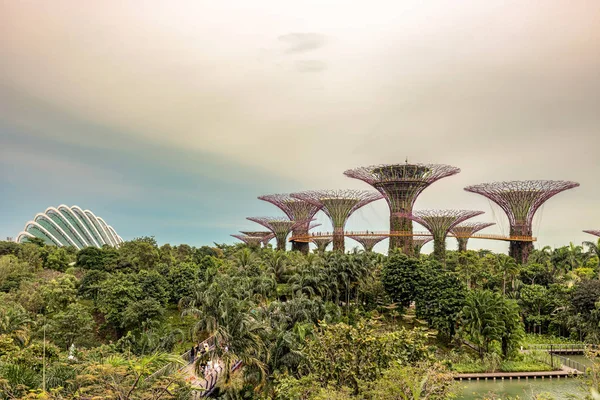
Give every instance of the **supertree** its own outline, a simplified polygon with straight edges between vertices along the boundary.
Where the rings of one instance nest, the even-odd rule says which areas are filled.
[[[317,252],[321,253],[325,252],[325,251],[327,247],[333,240],[331,236],[323,236],[321,237],[317,236],[310,239],[317,247]]]
[[[529,240],[532,236],[532,224],[535,213],[547,200],[559,193],[579,186],[579,183],[568,181],[538,180],[530,180],[528,181],[517,181],[486,183],[465,187],[466,191],[482,195],[499,205],[508,217],[510,228],[510,237],[521,240],[511,240],[509,253],[517,262],[522,264],[526,263],[530,252],[533,248],[533,243]]]
[[[277,243],[277,250],[286,250],[286,241],[288,234],[298,225],[303,224],[307,224],[311,221],[291,221],[285,217],[247,217],[247,219],[262,225],[273,233]]]
[[[321,208],[329,217],[333,226],[333,250],[344,252],[344,227],[347,220],[354,211],[371,202],[382,198],[382,195],[376,192],[355,190],[321,190],[319,191],[309,191],[291,194],[291,196],[310,203]]]
[[[467,252],[467,244],[470,237],[477,232],[495,224],[496,223],[490,222],[465,222],[460,224],[453,227],[450,231],[456,238],[458,242],[458,252]]]
[[[372,252],[373,247],[378,243],[385,239],[389,237],[388,235],[351,235],[347,235],[347,236],[362,244],[365,252]]]
[[[446,245],[445,241],[448,233],[453,227],[468,219],[478,215],[483,214],[483,211],[461,210],[422,210],[411,213],[405,216],[420,224],[430,231],[433,237],[434,245],[434,250],[433,254],[435,259],[445,265],[445,257]]]
[[[412,232],[412,221],[404,215],[411,215],[416,198],[431,184],[442,178],[454,175],[460,172],[459,168],[442,164],[406,164],[386,164],[355,168],[343,172],[346,176],[364,181],[378,190],[385,197],[390,209],[390,232]],[[405,254],[413,255],[413,237],[409,235],[400,236],[390,236],[389,247],[390,251],[397,248],[401,248]]]
[[[258,236],[248,236],[244,235],[232,234],[231,236],[247,244],[249,247],[254,248],[260,248],[263,238]]]
[[[584,230],[583,232],[600,237],[600,230]]]
[[[274,238],[274,234],[270,231],[241,231],[239,232],[247,236],[249,236],[260,237],[263,247],[266,247],[269,241],[273,238]]]
[[[433,237],[429,236],[416,236],[414,237],[413,238],[413,243],[414,255],[418,256],[419,255],[422,248],[425,244],[433,240]]]
[[[268,202],[278,207],[288,216],[290,220],[297,221],[311,221],[316,213],[320,210],[319,206],[313,204],[293,197],[289,194],[273,194],[260,196],[257,198]],[[310,229],[308,223],[299,225],[293,229],[292,236],[306,236]],[[309,248],[309,242],[300,242],[294,241],[292,244],[292,250],[300,251],[305,254],[308,254]]]

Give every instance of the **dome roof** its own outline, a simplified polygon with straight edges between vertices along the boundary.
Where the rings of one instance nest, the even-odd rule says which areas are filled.
[[[49,207],[42,213],[37,213],[33,220],[27,222],[23,230],[17,237],[16,241],[20,243],[26,241],[26,239],[36,237],[42,239],[46,244],[58,246],[73,246],[78,249],[91,246],[100,247],[106,245],[117,247],[123,242],[122,238],[102,219],[89,210],[83,210],[77,206],[68,207],[64,204],[57,207]]]

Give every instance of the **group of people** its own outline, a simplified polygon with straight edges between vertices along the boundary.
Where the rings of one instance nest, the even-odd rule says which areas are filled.
[[[208,352],[210,348],[208,344],[208,343],[205,342],[192,347],[190,351],[190,361],[192,364],[195,360],[197,356],[201,356],[207,352]]]

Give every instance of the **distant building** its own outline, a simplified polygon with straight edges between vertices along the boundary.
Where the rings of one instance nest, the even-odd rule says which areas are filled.
[[[65,246],[71,246],[81,249],[87,247],[101,247],[105,245],[117,247],[123,242],[122,238],[102,219],[89,210],[83,210],[77,206],[69,207],[65,205],[47,208],[44,213],[37,213],[33,220],[27,222],[23,230],[17,237],[16,242],[23,243],[29,238],[40,238],[47,244],[60,247]]]

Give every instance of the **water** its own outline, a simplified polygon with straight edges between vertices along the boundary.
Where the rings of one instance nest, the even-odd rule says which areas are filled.
[[[534,395],[542,393],[548,393],[556,400],[563,400],[582,399],[588,393],[581,379],[575,378],[557,379],[555,378],[551,380],[547,379],[514,380],[510,380],[466,381],[459,382],[462,391],[458,398],[462,400],[473,400],[480,399],[485,395],[491,392],[497,395],[514,397],[519,396],[521,400],[532,400]]]

